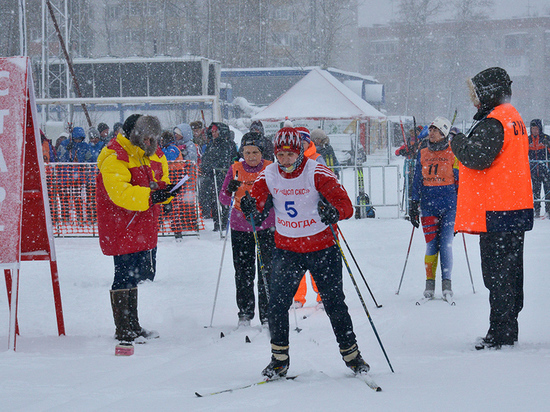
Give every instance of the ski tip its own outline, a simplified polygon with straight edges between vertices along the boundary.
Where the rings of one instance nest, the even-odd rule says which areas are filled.
[[[417,300],[415,304],[418,306],[419,306],[422,304],[418,301]]]
[[[223,332],[220,332],[220,338],[224,338],[225,336]]]
[[[201,393],[195,392],[196,397],[203,397],[203,395],[199,394]]]
[[[373,389],[377,392],[381,392],[382,390],[382,388],[378,386],[379,387],[377,387]]]
[[[246,335],[245,338],[245,343],[251,343],[251,341],[248,335]]]

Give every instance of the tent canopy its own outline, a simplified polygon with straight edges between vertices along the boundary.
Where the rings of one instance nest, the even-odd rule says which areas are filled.
[[[309,73],[274,102],[252,117],[253,120],[271,121],[275,122],[283,120],[287,117],[291,119],[309,119],[313,120],[328,119],[353,119],[376,118],[385,118],[385,116],[339,81],[327,71],[316,68]]]

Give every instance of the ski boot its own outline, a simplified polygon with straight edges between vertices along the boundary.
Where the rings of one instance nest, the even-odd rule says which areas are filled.
[[[423,294],[424,298],[428,299],[432,299],[434,297],[435,293],[435,280],[433,279],[427,279],[426,282],[426,286],[425,290]]]
[[[447,299],[447,297],[451,298],[453,297],[453,293],[451,285],[451,280],[449,279],[443,279],[442,282],[442,290],[443,298],[446,299]]]
[[[267,367],[262,371],[262,375],[266,377],[267,380],[271,380],[281,378],[286,376],[289,367],[290,361],[288,353],[289,346],[282,347],[272,344],[272,355],[271,360]]]
[[[350,368],[356,375],[361,374],[366,374],[370,370],[370,366],[366,363],[362,357],[356,343],[349,348],[344,350],[341,349],[340,351],[346,366]]]

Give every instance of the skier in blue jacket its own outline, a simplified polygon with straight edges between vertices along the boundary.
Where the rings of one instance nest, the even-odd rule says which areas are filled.
[[[424,297],[430,299],[434,297],[435,289],[435,279],[438,257],[440,255],[443,297],[448,301],[453,295],[451,284],[451,276],[453,261],[452,246],[457,200],[458,174],[458,163],[449,145],[449,134],[451,127],[450,121],[442,117],[437,117],[429,126],[428,138],[423,140],[418,151],[411,196],[410,221],[415,227],[419,227],[420,210],[422,215],[421,219],[427,245],[425,258],[426,280],[426,288],[424,292]]]

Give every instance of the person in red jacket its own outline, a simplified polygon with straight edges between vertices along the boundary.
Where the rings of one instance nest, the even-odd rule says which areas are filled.
[[[114,258],[115,275],[110,294],[117,339],[124,342],[131,342],[140,337],[148,339],[158,337],[158,333],[144,329],[140,326],[137,311],[137,284],[145,280],[153,280],[155,273],[160,203],[169,203],[180,189],[170,192],[173,187],[170,183],[166,158],[157,144],[161,131],[159,119],[153,116],[143,116],[135,114],[128,117],[123,126],[124,134],[120,133],[103,148],[98,158],[99,173],[96,178],[96,198],[99,241],[103,254]]]
[[[268,166],[257,178],[251,190],[241,200],[241,209],[246,215],[263,212],[270,195],[275,212],[276,229],[268,317],[271,336],[272,361],[261,373],[268,379],[277,379],[286,375],[289,365],[289,309],[303,274],[307,269],[313,274],[343,358],[347,366],[357,373],[366,373],[370,368],[360,354],[343,290],[342,267],[341,255],[330,225],[334,225],[340,220],[350,218],[353,214],[353,206],[346,191],[327,167],[305,157],[299,133],[295,128],[285,127],[277,132],[274,144],[276,162]]]

